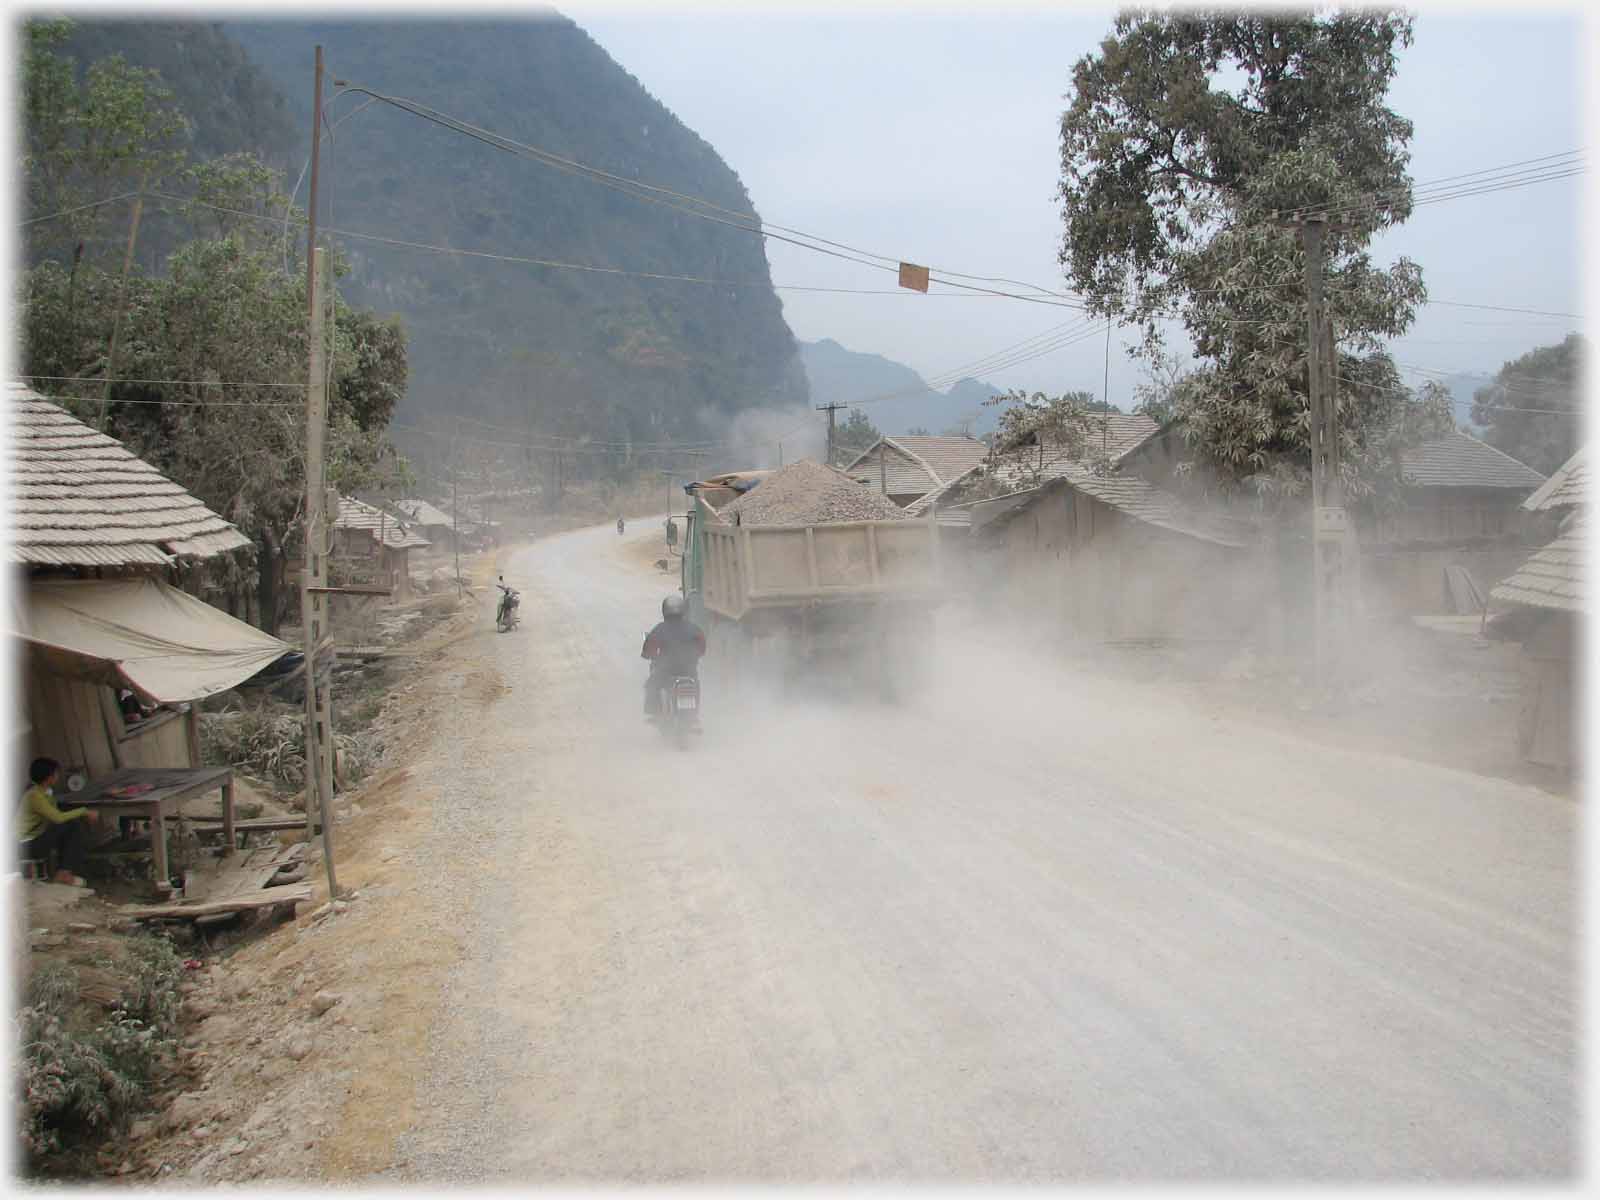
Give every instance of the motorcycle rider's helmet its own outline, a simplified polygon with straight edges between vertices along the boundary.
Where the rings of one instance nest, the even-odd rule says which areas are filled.
[[[686,600],[680,595],[672,595],[663,600],[661,608],[663,619],[668,620],[680,620],[686,615]]]

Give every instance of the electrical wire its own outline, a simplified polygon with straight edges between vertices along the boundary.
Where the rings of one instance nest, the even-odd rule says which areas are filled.
[[[112,399],[112,405],[136,405],[190,407],[237,407],[271,409],[303,409],[303,402],[261,401],[197,400],[170,398],[155,399]],[[103,395],[88,396],[59,393],[44,396],[49,400],[54,401],[63,399],[99,403],[104,401]],[[118,379],[118,383],[129,381]]]
[[[119,384],[138,384],[158,386],[190,386],[246,388],[286,388],[304,390],[305,383],[256,382],[209,380],[155,379],[131,379],[119,376],[113,381]],[[105,383],[105,376],[55,376],[28,374],[22,378],[58,382],[82,382]]]
[[[138,191],[121,193],[117,195],[41,216],[32,218],[19,222],[19,226],[24,227],[41,222],[53,220],[80,212],[110,204],[137,196]]]
[[[626,178],[485,129],[404,98],[390,96],[353,85],[347,85],[345,94],[360,93],[499,149],[590,180],[648,202],[660,204],[692,216],[895,274],[904,258],[867,251],[783,225],[762,221],[759,215],[732,210],[705,199],[656,185]],[[947,286],[1057,306],[1083,308],[1082,302],[1039,285],[930,267],[930,281],[939,276],[1012,283],[1040,294],[1031,296],[937,278]]]

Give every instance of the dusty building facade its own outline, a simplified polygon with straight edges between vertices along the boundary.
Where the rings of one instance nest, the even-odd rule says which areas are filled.
[[[1405,487],[1358,515],[1365,603],[1372,615],[1404,616],[1456,612],[1460,606],[1447,582],[1446,568],[1459,567],[1471,577],[1474,592],[1484,600],[1495,583],[1514,570],[1549,527],[1522,509],[1522,502],[1545,481],[1539,473],[1468,434],[1455,432],[1405,452],[1400,460]]]
[[[1221,639],[1245,636],[1260,620],[1263,598],[1258,579],[1260,562],[1252,531],[1243,521],[1201,511],[1135,477],[1106,476],[1079,469],[1031,492],[973,505],[974,535],[982,547],[980,561],[994,567],[987,573],[1007,596],[1009,607],[1035,626],[1093,640],[1154,639]]]

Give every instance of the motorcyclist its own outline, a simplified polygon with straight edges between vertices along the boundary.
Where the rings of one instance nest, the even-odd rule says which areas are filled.
[[[499,575],[496,586],[502,593],[497,609],[496,618],[497,625],[508,617],[514,614],[519,604],[517,593],[504,582],[503,575]]]
[[[658,711],[660,691],[679,677],[697,677],[699,659],[707,652],[704,632],[686,617],[687,603],[682,595],[671,595],[664,600],[661,607],[663,619],[645,637],[641,656],[651,662],[651,671],[645,685],[644,714],[651,717]]]

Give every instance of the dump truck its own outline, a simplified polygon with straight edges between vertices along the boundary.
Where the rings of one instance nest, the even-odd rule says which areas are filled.
[[[787,685],[806,683],[902,696],[917,684],[918,668],[931,641],[933,611],[940,598],[941,573],[938,532],[932,518],[824,522],[802,525],[734,524],[706,497],[724,498],[720,488],[701,491],[691,485],[680,577],[691,616],[708,633],[708,670],[716,663],[719,677],[737,687],[757,677]]]

